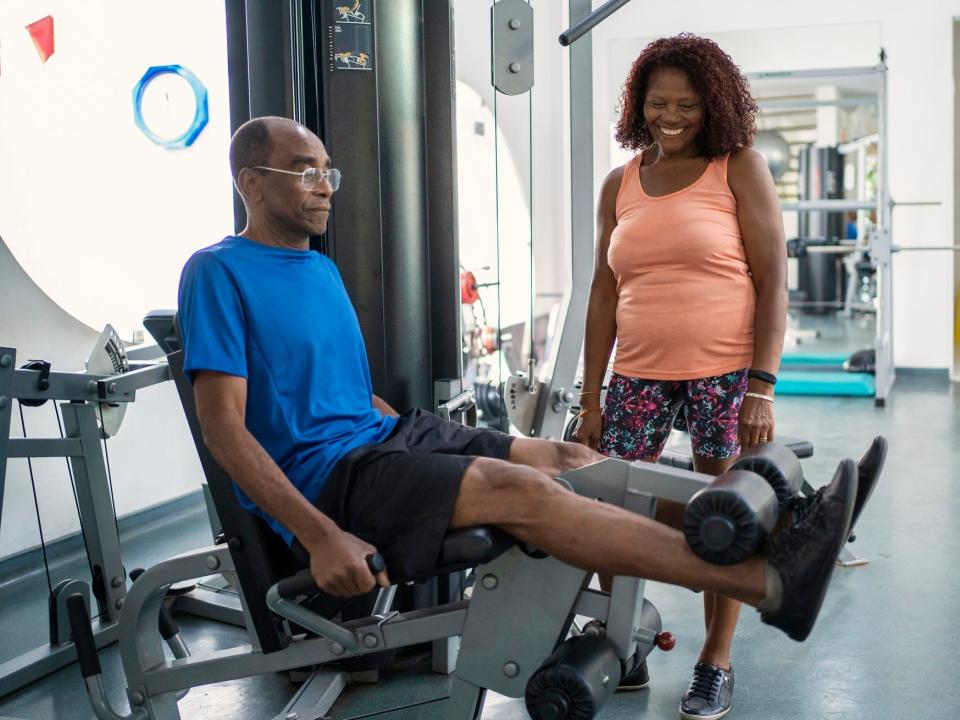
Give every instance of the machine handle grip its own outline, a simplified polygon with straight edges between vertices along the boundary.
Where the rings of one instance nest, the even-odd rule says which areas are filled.
[[[383,556],[379,553],[369,554],[365,559],[368,567],[373,574],[376,575],[386,569],[386,564]]]
[[[81,594],[75,593],[68,597],[66,601],[71,629],[82,675],[85,679],[102,673],[85,600]]]
[[[302,595],[309,595],[320,591],[309,570],[303,570],[296,575],[282,580],[277,584],[277,593],[282,599],[290,600]],[[386,569],[386,563],[381,553],[366,555],[366,563],[371,572],[375,575]]]

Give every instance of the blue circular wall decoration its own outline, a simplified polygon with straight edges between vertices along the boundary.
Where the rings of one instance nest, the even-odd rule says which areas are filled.
[[[207,89],[193,72],[179,64],[149,67],[134,87],[133,94],[135,124],[153,143],[169,149],[182,149],[190,146],[205,128],[209,118]],[[193,91],[195,106],[192,121],[179,136],[173,137],[159,135],[148,126],[143,114],[143,99],[145,91],[151,82],[159,76],[169,74],[177,75],[185,80]]]

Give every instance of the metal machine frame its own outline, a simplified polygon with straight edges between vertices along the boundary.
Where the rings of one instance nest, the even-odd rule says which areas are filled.
[[[95,624],[98,647],[117,641],[117,622],[126,594],[126,577],[121,558],[113,505],[101,443],[103,437],[97,421],[97,406],[99,402],[125,403],[134,402],[137,390],[170,379],[166,364],[134,363],[127,374],[112,375],[17,369],[15,348],[0,347],[0,513],[3,505],[7,458],[65,457],[70,461],[79,508],[81,529],[93,571],[93,588],[86,582],[70,581],[69,592],[84,592],[96,598],[100,615]],[[63,627],[53,627],[50,642],[0,665],[0,697],[76,660],[76,651]],[[66,433],[63,438],[10,438],[10,427],[14,400],[32,402],[59,401]],[[59,584],[54,602],[58,603],[56,617],[65,623],[66,613],[62,603],[66,596]]]
[[[273,558],[249,515],[236,504],[229,479],[203,445],[190,386],[182,371],[182,356],[171,310],[151,313],[144,322],[168,354],[167,374],[177,385],[219,516],[225,520],[226,542],[161,562],[136,578],[120,614],[120,648],[133,718],[179,719],[177,702],[190,687],[271,671],[288,670],[427,641],[445,643],[462,636],[449,716],[478,718],[487,688],[514,697],[523,696],[527,681],[566,636],[575,613],[605,620],[607,639],[621,660],[631,658],[638,646],[644,656],[656,645],[665,646],[659,614],[643,597],[643,580],[616,577],[611,594],[587,588],[591,574],[514,544],[506,537],[443,557],[437,575],[475,563],[477,581],[469,605],[458,597],[433,608],[400,613],[390,611],[396,587],[382,590],[369,618],[339,624],[294,601],[299,595],[317,591],[309,576],[299,575],[272,583],[263,598],[250,596],[270,577],[258,565]],[[164,628],[163,604],[171,585],[215,572],[237,578],[250,644],[193,657],[177,633]],[[574,491],[653,518],[658,496],[683,503],[716,478],[682,469],[607,459],[557,478]],[[317,669],[277,718],[288,718],[293,712],[302,720],[317,720],[324,715],[347,683],[344,671]],[[97,717],[112,720],[123,717],[109,707],[96,659],[96,644],[91,634],[85,641],[87,614],[81,611],[72,629],[81,646],[81,666]],[[447,416],[470,406],[470,393],[460,392],[441,409]],[[471,530],[448,534],[448,542],[456,542]],[[475,532],[502,536],[501,531],[480,529]],[[456,393],[457,387],[437,389],[444,394]],[[285,619],[286,625],[277,625],[272,615]],[[174,658],[164,655],[164,639]],[[551,586],[549,598],[541,590]]]
[[[69,632],[65,602],[68,595],[77,592],[96,599],[99,615],[94,624],[94,636],[98,648],[118,641],[118,617],[127,597],[127,574],[123,563],[110,484],[101,443],[105,440],[97,419],[98,403],[130,403],[135,401],[137,391],[171,379],[167,362],[131,362],[129,372],[115,375],[23,369],[17,369],[15,348],[0,347],[0,513],[2,509],[8,458],[64,457],[69,460],[79,509],[80,528],[93,572],[92,584],[77,580],[64,581],[56,586],[51,601],[51,642],[0,664],[0,698],[75,661],[78,654]],[[48,401],[59,402],[64,421],[65,436],[61,438],[10,438],[10,427],[14,400],[38,403]],[[212,591],[199,587],[177,596],[176,604],[181,610],[235,624],[243,624],[243,615],[235,593]]]
[[[122,717],[179,720],[177,701],[191,687],[272,671],[282,671],[460,635],[462,640],[447,717],[468,719],[479,718],[487,688],[509,697],[523,697],[529,679],[567,635],[574,614],[590,616],[606,622],[606,635],[620,659],[628,659],[639,648],[641,657],[665,644],[659,613],[644,597],[644,580],[616,577],[611,594],[586,587],[592,574],[515,546],[476,568],[477,585],[469,602],[453,602],[430,609],[399,613],[389,610],[394,588],[382,590],[371,617],[340,625],[284,597],[282,580],[267,592],[267,604],[273,611],[310,634],[289,636],[287,646],[273,653],[261,650],[252,626],[250,644],[198,656],[180,650],[168,659],[156,618],[170,585],[214,571],[236,573],[229,547],[216,545],[164,561],[144,572],[130,589],[120,622],[120,645],[132,715],[121,716],[109,708],[100,674],[84,675],[99,719],[116,720]],[[716,478],[672,467],[607,459],[557,478],[579,494],[603,499],[645,516],[653,517],[658,497],[684,503]],[[346,682],[343,673],[320,670],[321,675],[311,679],[277,718],[287,718],[294,711],[301,720],[319,720],[328,711]]]

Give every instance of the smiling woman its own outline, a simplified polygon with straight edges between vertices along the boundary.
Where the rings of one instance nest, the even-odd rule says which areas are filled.
[[[621,113],[616,132],[616,139],[625,148],[639,151],[654,144],[655,126],[648,122],[647,110],[667,110],[667,99],[662,93],[672,91],[675,102],[671,109],[683,115],[693,113],[710,118],[701,133],[689,132],[690,136],[696,135],[698,153],[706,159],[712,159],[749,145],[756,130],[755,117],[758,108],[751,95],[747,81],[727,54],[710,40],[687,34],[665,38],[650,43],[636,60],[624,86],[621,98]],[[670,86],[658,87],[656,93],[648,93],[652,76],[660,69],[667,70]],[[683,83],[681,77],[686,79],[686,88],[678,95],[678,83]]]
[[[777,195],[764,159],[751,148],[757,107],[737,66],[712,40],[685,34],[651,42],[635,61],[623,89],[616,139],[635,155],[608,175],[600,192],[597,251],[586,324],[581,410],[573,438],[608,455],[633,460],[656,461],[662,452],[676,416],[682,411],[690,432],[696,470],[720,475],[745,448],[774,440],[773,393],[783,343],[786,309],[786,253]],[[731,708],[733,685],[729,648],[740,611],[737,601],[705,593],[705,610],[708,635],[679,711],[685,720],[722,718]],[[621,682],[621,687],[638,688],[649,680],[643,665]],[[603,407],[600,393],[615,340],[616,353]],[[675,524],[677,514],[665,504],[657,519]]]

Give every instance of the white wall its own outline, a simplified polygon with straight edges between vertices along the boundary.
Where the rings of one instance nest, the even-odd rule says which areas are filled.
[[[224,3],[171,0],[160,6],[116,0],[5,0],[0,8],[0,345],[17,348],[18,362],[44,357],[60,370],[80,370],[104,322],[112,322],[126,339],[132,337],[147,309],[175,306],[179,269],[193,250],[216,241],[232,229],[232,203],[227,151],[229,139]],[[117,437],[108,442],[118,511],[122,515],[198,490],[202,474],[172,383],[140,391]],[[149,66],[179,63],[194,71],[209,90],[210,122],[191,149],[168,151],[150,142],[133,123],[133,86]],[[9,460],[0,526],[0,559],[39,543],[26,460]],[[79,529],[64,460],[33,461],[45,538],[50,541]],[[23,26],[50,13],[54,18],[56,53],[42,65]],[[59,435],[51,404],[24,412],[29,437]],[[20,436],[19,415],[15,405],[11,437]]]
[[[161,6],[112,0],[76,2],[69,0],[5,0],[0,10],[0,234],[26,271],[53,300],[88,326],[99,329],[109,321],[124,338],[131,338],[146,309],[175,306],[178,273],[192,250],[215,242],[230,229],[232,198],[227,157],[229,142],[225,14],[223,2],[166,2]],[[134,125],[132,92],[149,66],[175,64],[186,66],[206,85],[209,96],[209,123],[191,147],[173,151],[154,144]],[[23,26],[48,14],[54,17],[56,52],[42,65]],[[178,94],[170,94],[171,101],[160,115],[183,113]]]
[[[595,84],[594,117],[605,120],[617,101],[615,89],[624,80],[628,68],[611,64],[612,48],[632,39],[658,37],[687,31],[715,38],[720,43],[757,30],[749,66],[736,55],[736,47],[727,48],[746,71],[789,70],[875,64],[879,48],[861,42],[837,41],[839,27],[825,29],[819,26],[876,26],[879,45],[886,49],[889,68],[890,171],[892,196],[896,200],[938,200],[942,206],[921,208],[900,207],[894,211],[893,242],[903,246],[953,243],[953,141],[952,18],[960,13],[958,0],[921,0],[907,4],[890,0],[851,0],[841,3],[824,0],[808,0],[801,14],[795,4],[748,0],[719,2],[704,0],[693,0],[680,4],[632,2],[594,31]],[[897,366],[947,368],[952,362],[952,263],[945,253],[901,253],[894,258],[894,326],[895,360]],[[598,131],[594,140],[597,182],[602,178],[609,159],[609,139]],[[793,40],[804,35],[809,38],[806,48]]]

